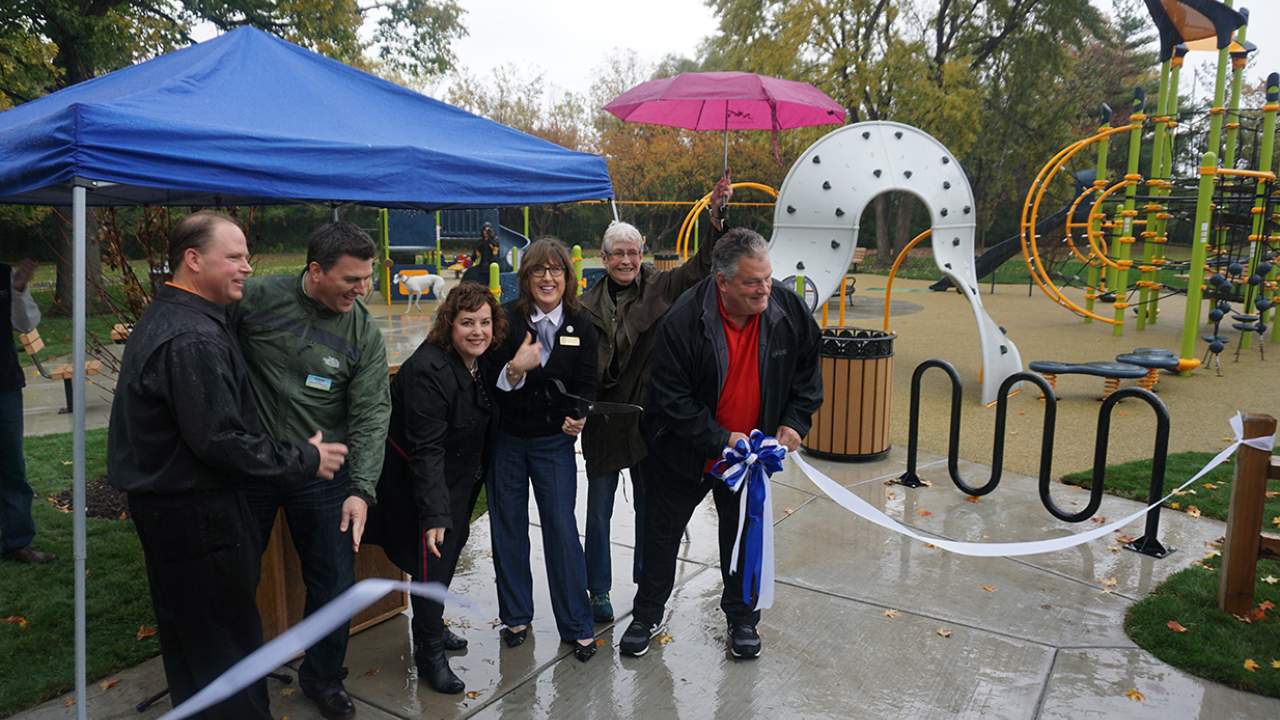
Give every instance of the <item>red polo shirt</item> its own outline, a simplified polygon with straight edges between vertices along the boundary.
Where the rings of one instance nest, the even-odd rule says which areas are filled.
[[[759,337],[760,315],[753,315],[742,328],[736,327],[729,318],[717,292],[717,300],[728,351],[728,369],[715,412],[715,419],[723,427],[732,432],[750,433],[757,425],[761,409],[761,397],[759,377]]]

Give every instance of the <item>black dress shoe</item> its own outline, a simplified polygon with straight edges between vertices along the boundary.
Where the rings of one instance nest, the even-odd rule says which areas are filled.
[[[302,685],[305,695],[316,704],[321,715],[328,720],[348,720],[356,715],[356,709],[350,697],[342,686],[323,690],[310,689]]]
[[[462,637],[457,635],[450,630],[446,628],[444,633],[444,637],[443,641],[445,650],[450,651],[459,651],[468,648],[468,640]]]
[[[425,679],[430,686],[437,692],[448,694],[455,694],[462,693],[465,689],[465,683],[450,669],[445,652],[445,644],[443,638],[415,643],[414,659],[418,670],[419,677]]]
[[[528,636],[528,625],[520,631],[513,631],[504,626],[500,631],[501,636],[508,648],[514,648],[523,644],[526,640]]]
[[[595,656],[597,651],[597,647],[594,641],[587,645],[582,645],[574,641],[574,655],[577,660],[585,663]]]
[[[12,561],[29,564],[46,564],[55,560],[56,556],[52,553],[37,550],[28,545],[24,547],[13,550],[7,551],[3,554],[4,558]]]

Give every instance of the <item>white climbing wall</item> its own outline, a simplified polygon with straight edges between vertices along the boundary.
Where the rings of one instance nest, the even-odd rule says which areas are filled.
[[[801,272],[815,284],[819,298],[828,298],[837,291],[852,257],[864,208],[878,195],[890,191],[907,191],[920,198],[931,212],[934,256],[938,268],[964,293],[976,320],[982,356],[982,403],[993,402],[1002,380],[1023,369],[1018,350],[982,307],[974,265],[975,211],[972,190],[960,165],[940,142],[917,128],[893,122],[867,122],[842,127],[817,140],[792,166],[777,197],[770,251],[775,277],[780,280]]]

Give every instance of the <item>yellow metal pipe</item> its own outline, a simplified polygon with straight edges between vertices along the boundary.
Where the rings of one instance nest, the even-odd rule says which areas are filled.
[[[898,270],[910,251],[923,240],[931,235],[932,230],[925,230],[906,244],[895,259],[888,276],[885,292],[883,329],[888,332],[890,325],[891,305],[890,301],[894,279]],[[842,283],[842,298],[844,297]]]

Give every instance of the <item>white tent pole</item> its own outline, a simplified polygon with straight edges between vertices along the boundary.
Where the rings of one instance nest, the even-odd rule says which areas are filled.
[[[75,683],[77,718],[82,720],[86,718],[86,600],[85,583],[86,541],[85,420],[86,298],[86,188],[79,186],[72,188],[73,222],[73,378],[73,473],[74,575],[75,653]]]

